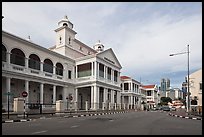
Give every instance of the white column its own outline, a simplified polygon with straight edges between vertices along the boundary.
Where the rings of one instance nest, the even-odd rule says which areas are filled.
[[[12,92],[10,90],[10,84],[11,78],[10,77],[6,77],[6,92],[8,93]],[[6,102],[7,106],[9,105],[9,108],[11,108],[10,105],[10,103],[8,104],[8,101],[10,102],[11,98],[10,100],[10,95],[7,95],[7,104]],[[8,97],[9,97],[9,98],[8,99]]]
[[[121,92],[120,91],[116,91],[117,93],[117,104],[121,103]]]
[[[93,111],[94,107],[94,89],[92,85],[91,87],[91,108]]]
[[[29,60],[26,56],[25,59],[25,67],[27,70],[28,66],[28,60]]]
[[[76,88],[75,91],[75,110],[78,110],[78,88]]]
[[[94,65],[94,73],[96,79],[97,77],[97,62],[95,60]]]
[[[42,83],[40,83],[40,104],[43,104],[44,100],[43,101],[44,88],[44,84]]]
[[[53,104],[56,104],[56,85],[53,85]]]
[[[94,66],[94,64],[95,63],[91,62],[91,75],[93,78],[94,74],[94,68],[93,70]]]
[[[154,96],[154,90],[152,90],[153,94],[152,92],[152,99],[155,103]]]
[[[95,84],[94,89],[94,108],[96,111],[99,107],[98,108],[99,104],[98,106],[99,102],[99,93],[98,95],[99,91],[99,86],[98,88]]]
[[[106,79],[108,79],[108,67],[106,65],[105,69],[106,67],[105,72]]]
[[[113,70],[111,67],[111,81],[114,81]]]
[[[40,71],[44,72],[43,71],[43,61],[41,61],[40,64]]]
[[[104,64],[104,79],[106,79],[106,66]]]
[[[63,103],[64,107],[62,107],[66,109],[67,107],[67,101],[66,97],[68,96],[68,86],[64,86],[63,89]]]
[[[114,103],[114,90],[111,90],[111,109],[113,107]]]
[[[53,65],[53,73],[55,76],[56,72],[56,66]]]
[[[29,103],[29,81],[27,80],[25,80],[25,90],[28,94],[26,98],[26,103]],[[26,108],[28,108],[28,105],[26,105]]]
[[[78,66],[76,64],[76,68],[75,73],[76,74],[75,78],[78,78],[78,74],[77,69],[78,71]]]
[[[117,80],[118,84],[120,80],[120,72],[118,70],[118,75]]]
[[[131,83],[128,82],[129,90],[130,92],[131,88]]]
[[[10,63],[10,53],[8,51],[6,54],[6,61],[9,65]]]
[[[104,88],[104,90],[103,94],[104,92],[103,97],[104,97],[103,100],[104,103],[107,103],[107,88]]]
[[[63,79],[66,80],[68,79],[68,64],[66,62],[63,68]]]
[[[97,78],[99,78],[99,63],[97,63]]]

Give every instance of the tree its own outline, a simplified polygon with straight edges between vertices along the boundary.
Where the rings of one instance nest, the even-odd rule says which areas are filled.
[[[171,103],[172,103],[172,99],[169,97],[161,97],[160,101],[161,99],[161,105],[167,105],[169,101]]]

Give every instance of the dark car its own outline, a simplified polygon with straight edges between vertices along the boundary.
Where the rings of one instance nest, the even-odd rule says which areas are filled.
[[[162,109],[164,111],[170,111],[170,110],[169,106],[163,106]]]

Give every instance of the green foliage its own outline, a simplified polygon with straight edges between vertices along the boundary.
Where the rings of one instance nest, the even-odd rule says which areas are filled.
[[[172,103],[172,99],[169,97],[161,97],[161,104],[163,104],[167,105],[169,101],[170,102]]]

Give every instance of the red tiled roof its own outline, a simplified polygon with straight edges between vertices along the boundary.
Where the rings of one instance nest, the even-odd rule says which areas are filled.
[[[142,85],[143,88],[154,88],[156,86],[154,85]]]
[[[126,76],[120,76],[121,79],[130,79],[130,77]]]

